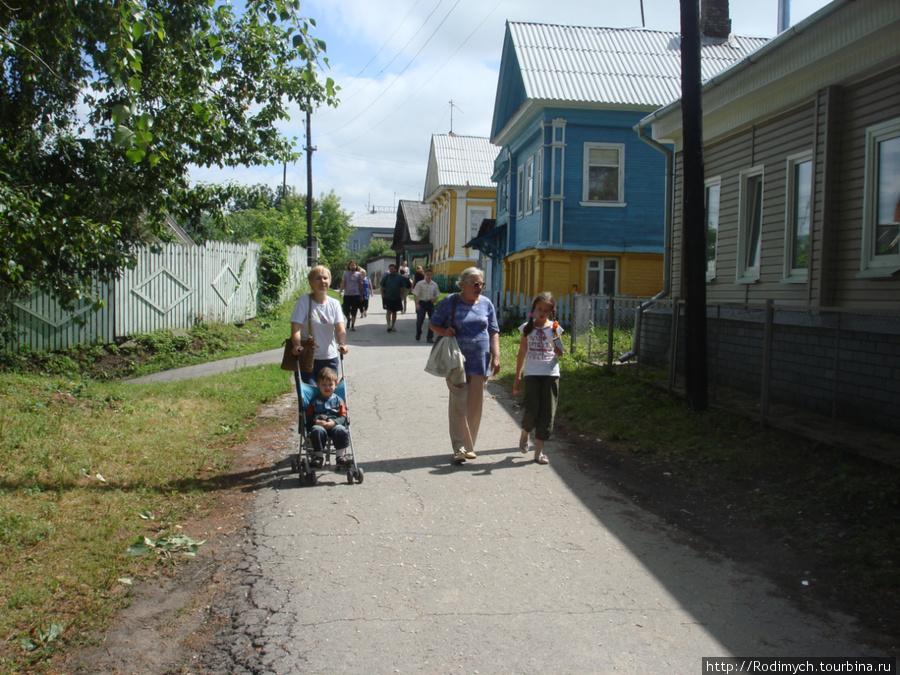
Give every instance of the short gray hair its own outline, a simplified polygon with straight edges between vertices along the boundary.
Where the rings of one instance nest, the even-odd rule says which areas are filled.
[[[474,266],[465,269],[461,272],[458,280],[458,284],[461,288],[464,283],[469,283],[472,277],[480,277],[483,282],[484,278],[484,271]]]

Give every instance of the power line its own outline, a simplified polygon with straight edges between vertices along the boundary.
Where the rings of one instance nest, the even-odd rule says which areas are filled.
[[[367,108],[361,111],[358,115],[339,127],[323,133],[320,136],[325,136],[336,132],[348,126],[354,122],[367,112],[379,99],[387,93],[390,89],[412,64],[434,37],[460,2],[462,0],[456,0],[456,3],[450,9],[426,41],[407,64],[381,92],[368,104]]]
[[[372,78],[368,80],[360,87],[345,98],[341,100],[342,104],[352,99],[363,91],[390,65],[398,58],[412,41],[421,31],[444,0],[438,0],[438,2],[409,40],[382,69],[381,71]],[[399,30],[422,0],[417,0],[402,21],[397,26],[392,33],[378,51],[370,59],[354,78],[354,81],[358,81],[368,67],[388,45]],[[325,113],[332,113],[333,109],[327,109]]]
[[[356,141],[360,138],[373,131],[393,117],[394,113],[403,107],[437,75],[474,35],[503,2],[505,0],[498,0],[498,1],[466,38],[429,77],[422,79],[423,83],[408,97],[391,111],[387,116],[364,132],[360,134],[338,147],[344,147]],[[321,134],[323,135],[337,131],[347,126],[363,115],[367,111],[363,111],[353,119],[337,129]],[[397,77],[402,74],[402,71]]]

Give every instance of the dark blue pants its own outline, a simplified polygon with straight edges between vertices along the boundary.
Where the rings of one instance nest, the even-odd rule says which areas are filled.
[[[323,453],[329,437],[332,441],[336,450],[340,450],[349,446],[349,433],[347,429],[341,425],[337,425],[328,430],[320,426],[313,426],[309,433],[309,437],[315,453]]]
[[[421,337],[423,324],[426,314],[429,321],[429,327],[427,333],[427,337],[428,341],[433,340],[433,332],[430,328],[430,320],[435,310],[434,302],[428,301],[423,302],[419,302],[418,305],[416,325],[416,338],[419,339]]]

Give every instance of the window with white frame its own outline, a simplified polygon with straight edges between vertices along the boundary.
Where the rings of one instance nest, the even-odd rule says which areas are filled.
[[[536,203],[534,208],[537,210],[541,208],[543,193],[542,189],[543,161],[543,147],[538,152],[536,157],[535,176],[535,186],[534,190]]]
[[[863,223],[862,270],[878,274],[892,274],[900,268],[900,118],[867,128],[866,139],[865,192],[863,207]]]
[[[524,189],[524,168],[520,167],[517,172],[517,199],[516,216],[521,217],[523,213],[524,205],[523,191]]]
[[[764,175],[762,166],[742,172],[740,176],[740,209],[738,243],[737,280],[746,282],[758,280],[760,271],[763,196]]]
[[[624,144],[594,143],[584,143],[584,150],[583,187],[582,204],[586,205],[609,206],[624,206]]]
[[[812,152],[807,152],[787,158],[786,176],[787,180],[786,199],[786,226],[784,276],[789,280],[804,280],[808,277],[811,210],[812,206]]]
[[[721,177],[706,180],[704,193],[705,209],[706,237],[706,280],[713,280],[716,275],[716,265],[719,221],[721,186]]]
[[[532,212],[534,207],[533,200],[534,202],[534,156],[530,156],[526,162],[524,184],[524,211],[527,215]]]
[[[605,259],[597,258],[587,260],[587,275],[585,287],[588,295],[604,295],[602,296],[615,295],[618,293],[617,283],[618,269],[617,260],[613,258],[607,258]]]

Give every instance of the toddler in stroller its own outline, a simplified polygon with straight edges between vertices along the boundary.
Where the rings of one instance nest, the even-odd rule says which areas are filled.
[[[345,458],[346,450],[349,444],[349,433],[346,427],[347,421],[347,412],[345,402],[335,391],[338,385],[338,375],[330,368],[326,367],[319,371],[317,378],[318,393],[308,403],[305,413],[307,433],[314,451],[311,463],[312,468],[323,468],[325,459],[327,444],[331,440],[336,452],[336,465],[341,466],[349,463]]]
[[[346,387],[332,368],[324,367],[317,374],[317,389],[297,380],[301,412],[299,431],[301,435],[300,448],[297,460],[292,460],[292,468],[300,474],[301,485],[315,485],[317,481],[315,470],[330,466],[330,457],[332,447],[336,456],[335,471],[340,472],[346,471],[348,482],[352,484],[354,479],[361,484],[363,480],[363,470],[356,465],[349,428],[349,418],[346,403]]]

